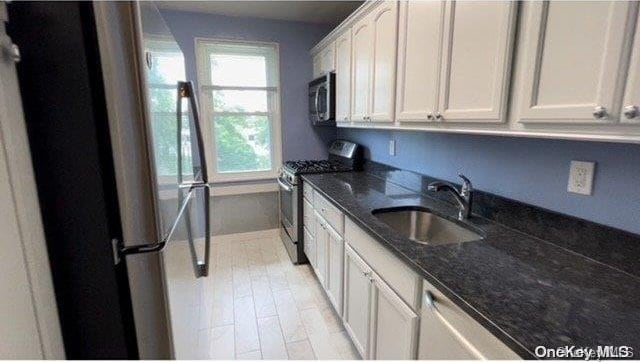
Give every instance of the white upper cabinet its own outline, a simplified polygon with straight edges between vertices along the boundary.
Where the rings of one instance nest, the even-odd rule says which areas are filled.
[[[445,3],[438,1],[404,1],[400,3],[399,28],[398,63],[396,114],[396,121],[423,121],[432,118],[437,108],[437,104],[440,64],[440,56],[443,18]]]
[[[351,29],[349,28],[335,41],[336,62],[335,66],[336,78],[336,122],[349,122],[351,114]]]
[[[352,95],[351,120],[358,122],[367,121],[369,116],[369,101],[371,81],[371,68],[373,51],[372,50],[372,28],[367,17],[366,17],[353,25],[352,30],[352,74],[353,78],[352,89]]]
[[[517,2],[498,2],[462,1],[432,2],[410,1],[401,3],[399,29],[397,93],[397,110],[396,117],[398,121],[504,122],[506,118]]]
[[[633,50],[630,63],[624,96],[622,104],[621,121],[624,122],[640,122],[640,13],[638,16],[634,38]]]
[[[510,79],[511,61],[516,19],[517,2],[495,1],[447,1],[445,14],[439,104],[438,111],[435,115],[436,120],[453,121],[502,122],[506,121],[506,112]]]
[[[370,121],[377,122],[393,122],[395,105],[395,84],[397,32],[398,16],[398,3],[395,1],[385,1],[372,10],[368,16],[371,26],[373,43],[368,46],[373,46],[371,92],[370,117]]]
[[[336,43],[332,42],[319,51],[313,58],[313,77],[315,78],[319,77],[324,74],[335,70],[335,44]]]
[[[396,48],[398,3],[394,1],[384,1],[375,6],[369,13],[352,26],[352,74],[353,78],[351,120],[357,122],[394,122]]]
[[[525,40],[521,50],[524,58],[524,77],[520,93],[519,122],[568,123],[604,123],[618,120],[618,102],[621,95],[625,49],[625,40],[632,22],[629,18],[629,12],[634,3],[609,1],[601,2],[582,2],[547,1],[527,3],[528,9],[524,28]]]

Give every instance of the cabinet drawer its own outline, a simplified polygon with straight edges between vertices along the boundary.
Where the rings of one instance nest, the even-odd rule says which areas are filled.
[[[429,298],[423,298],[424,302],[421,313],[419,351],[418,359],[478,359],[521,360],[519,356],[478,323],[428,282],[423,280],[423,294],[430,293],[433,306],[428,303]]]
[[[316,191],[314,193],[314,208],[331,226],[338,234],[342,236],[344,232],[344,216],[342,212],[325,198]]]
[[[313,196],[314,192],[313,191],[313,187],[309,184],[305,182],[304,184],[303,182],[303,197],[307,200],[312,204],[313,204],[314,200]]]
[[[371,267],[413,310],[418,310],[421,293],[421,278],[403,262],[387,250],[352,221],[348,218],[345,219],[345,228],[344,239]]]
[[[303,199],[303,224],[308,230],[311,235],[315,235],[314,218],[314,212],[312,203],[307,200],[308,199]]]

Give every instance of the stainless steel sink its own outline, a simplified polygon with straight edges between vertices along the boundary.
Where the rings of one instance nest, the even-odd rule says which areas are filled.
[[[431,213],[428,209],[420,207],[401,207],[397,208],[380,209],[372,211],[374,215],[383,222],[402,235],[416,242],[431,245],[438,245],[454,243],[459,243],[482,239],[481,235],[452,221],[446,219]]]

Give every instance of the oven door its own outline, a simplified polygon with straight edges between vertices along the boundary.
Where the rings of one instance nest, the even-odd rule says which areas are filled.
[[[280,213],[281,226],[286,233],[289,240],[283,240],[285,243],[292,244],[287,246],[287,248],[291,247],[294,248],[298,240],[297,229],[298,231],[298,197],[297,186],[290,183],[285,179],[280,176],[277,181],[279,185]]]

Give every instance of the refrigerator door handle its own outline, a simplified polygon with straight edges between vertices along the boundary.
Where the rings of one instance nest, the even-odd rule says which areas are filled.
[[[204,147],[198,102],[195,95],[193,81],[181,81],[176,84],[178,93],[177,100],[177,138],[178,150],[177,154],[178,174],[178,190],[188,189],[185,193],[179,191],[179,210],[168,233],[159,242],[129,246],[124,246],[123,240],[114,241],[114,259],[117,265],[124,256],[159,251],[163,250],[171,239],[182,217],[186,218],[188,239],[196,277],[204,277],[208,275],[211,237],[210,232],[210,211],[209,207],[210,189]],[[195,138],[200,162],[200,168],[194,177],[194,181],[184,181],[182,170],[182,154],[181,150],[182,144],[182,98],[189,98],[189,105],[193,114]],[[189,204],[199,190],[203,190],[204,196],[204,218],[205,232],[204,239],[205,247],[203,259],[198,258],[194,239],[190,228],[191,218],[188,209]]]
[[[191,219],[189,211],[185,215],[187,226],[187,234],[196,277],[204,277],[208,275],[208,271],[211,239],[210,230],[210,215],[209,202],[210,192],[203,136],[199,106],[194,85],[192,81],[179,81],[177,84],[177,117],[178,167],[178,178],[179,188],[189,188],[189,196],[198,189],[203,188],[204,197],[203,214],[205,228],[204,235],[204,254],[203,259],[199,259],[197,253],[191,229]],[[191,111],[193,118],[193,124],[197,149],[200,163],[200,167],[196,174],[193,182],[184,182],[182,171],[182,154],[181,150],[182,144],[182,104],[183,98],[188,98]],[[182,192],[178,194],[182,197]]]

